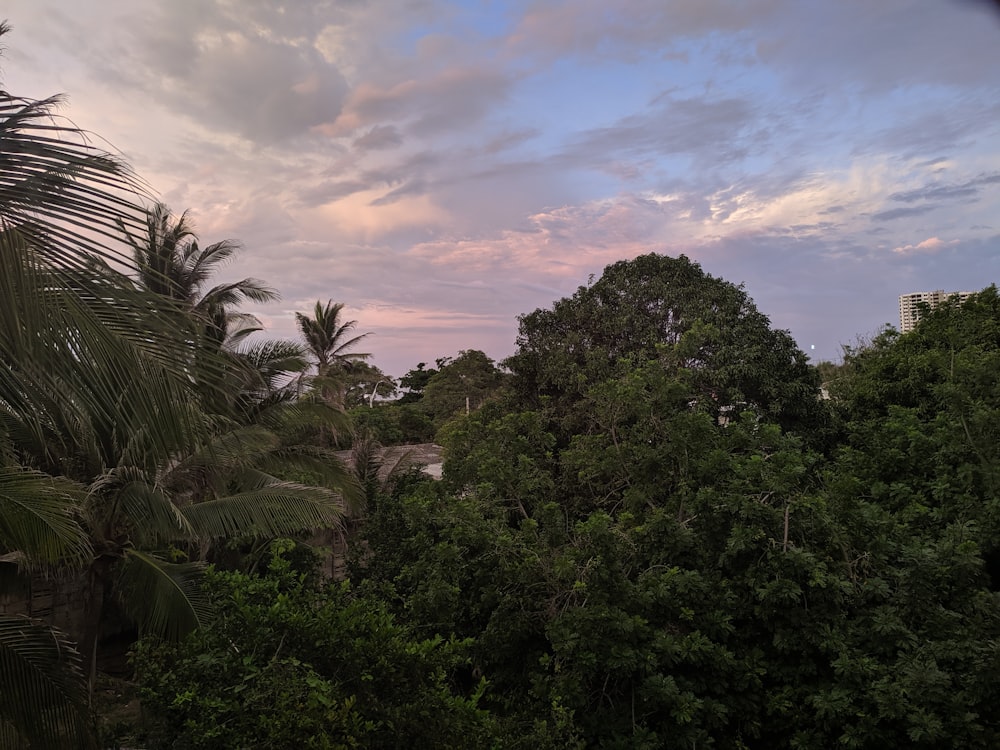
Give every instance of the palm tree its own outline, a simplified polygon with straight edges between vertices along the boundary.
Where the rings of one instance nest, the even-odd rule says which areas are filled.
[[[235,325],[259,325],[255,318],[233,311],[243,301],[263,303],[277,300],[277,293],[257,279],[250,278],[206,288],[209,281],[223,264],[231,260],[241,248],[240,243],[227,239],[201,249],[186,211],[176,221],[165,204],[158,203],[147,213],[145,231],[140,238],[123,225],[123,231],[132,250],[135,264],[138,270],[137,283],[141,288],[179,302],[223,336]]]
[[[340,376],[355,364],[368,358],[371,354],[348,351],[370,334],[351,335],[357,324],[356,320],[344,321],[341,316],[345,304],[329,301],[324,305],[317,301],[312,317],[301,313],[296,313],[297,322],[316,370],[316,382],[322,399],[343,409],[345,384]]]
[[[29,572],[51,564],[85,571],[91,593],[81,659],[62,647],[63,637],[21,617],[0,616],[0,741],[6,746],[29,739],[34,747],[86,747],[89,743],[79,695],[84,669],[93,677],[98,634],[106,602],[116,599],[142,630],[176,635],[201,623],[204,613],[196,583],[200,545],[222,538],[263,537],[337,523],[343,502],[340,492],[281,481],[272,469],[283,461],[310,461],[310,455],[281,457],[278,441],[263,423],[249,424],[205,411],[198,389],[207,381],[193,376],[205,369],[226,373],[233,360],[201,344],[207,319],[235,299],[266,295],[260,285],[222,285],[192,298],[152,292],[120,269],[133,269],[140,278],[147,264],[134,264],[134,247],[121,239],[148,231],[150,215],[140,204],[142,187],[119,161],[93,147],[86,134],[52,115],[58,100],[28,101],[0,91],[0,356],[0,564]],[[206,271],[229,250],[199,251],[179,231],[188,287],[200,291]],[[161,551],[170,545],[188,552],[191,562],[172,562]],[[209,380],[221,389],[228,381],[222,377]]]
[[[136,199],[141,186],[120,162],[92,147],[85,134],[52,115],[59,98],[35,101],[0,92],[0,292],[0,519],[0,567],[32,571],[52,565],[81,566],[93,555],[90,541],[76,513],[86,492],[81,484],[40,472],[23,449],[25,444],[45,445],[45,436],[75,413],[107,404],[117,385],[94,375],[89,365],[95,358],[114,359],[124,364],[141,360],[156,375],[142,398],[118,393],[121,409],[99,415],[125,430],[162,420],[158,436],[166,438],[178,425],[176,409],[161,410],[182,387],[165,365],[177,355],[170,342],[148,334],[163,326],[151,308],[131,296],[111,301],[98,292],[97,280],[106,276],[107,261],[121,258],[102,243],[117,233],[119,224],[138,227],[143,211]],[[26,617],[3,615],[0,624],[0,744],[10,748],[29,741],[32,747],[88,747],[94,744],[86,708],[86,684],[78,655],[62,634]],[[2,22],[0,37],[9,30]]]

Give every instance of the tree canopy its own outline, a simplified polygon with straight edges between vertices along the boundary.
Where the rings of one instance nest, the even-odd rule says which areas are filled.
[[[748,408],[793,430],[814,427],[820,415],[816,406],[818,381],[805,356],[787,332],[772,329],[766,316],[760,313],[742,288],[705,273],[698,264],[686,258],[651,254],[609,265],[595,283],[579,288],[573,296],[557,301],[551,309],[539,309],[520,318],[517,352],[504,363],[513,373],[514,387],[530,407],[547,399],[568,413],[568,405],[579,401],[588,389],[654,359],[670,369],[689,373],[695,397],[718,415]]]

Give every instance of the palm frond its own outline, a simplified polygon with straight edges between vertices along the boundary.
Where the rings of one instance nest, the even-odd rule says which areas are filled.
[[[184,368],[190,344],[180,334],[184,324],[148,295],[128,288],[123,277],[106,266],[92,264],[83,269],[54,268],[32,245],[20,230],[0,231],[0,259],[6,272],[0,275],[0,298],[4,313],[0,317],[0,404],[5,404],[11,418],[21,421],[20,430],[39,441],[58,424],[74,424],[85,413],[91,425],[104,427],[103,433],[131,434],[142,431],[144,425],[158,425],[150,441],[161,456],[169,455],[190,438],[197,423],[190,420],[190,378]]]
[[[233,468],[253,462],[279,445],[278,438],[270,431],[258,425],[234,425],[225,431],[210,438],[198,449],[175,463],[171,471],[172,476],[169,481],[173,481],[184,472],[193,470],[202,471],[211,470],[219,474],[225,474]]]
[[[87,684],[81,666],[80,656],[72,642],[63,633],[21,616],[0,615],[0,712],[0,740],[4,741],[4,747],[18,747],[14,742],[22,741],[33,750],[61,750],[65,748],[90,748],[96,745],[89,718]]]
[[[290,482],[273,482],[263,486],[215,500],[199,503],[183,508],[182,511],[201,539],[242,538],[264,538],[282,536],[306,530],[339,526],[343,515],[342,501],[332,490],[305,486]]]
[[[156,555],[129,548],[120,567],[117,589],[124,611],[139,627],[141,632],[175,640],[210,621],[210,607],[200,585],[203,566],[197,563],[172,563]]]
[[[259,303],[271,302],[278,298],[277,292],[260,281],[252,278],[247,278],[240,281],[218,285],[207,291],[196,306],[202,309],[217,307],[226,308],[236,306],[247,300]]]
[[[133,467],[124,467],[109,472],[90,486],[91,493],[113,497],[113,514],[115,526],[127,527],[130,539],[142,548],[155,548],[169,542],[190,539],[195,535],[185,518],[163,487],[151,483],[147,475]]]
[[[266,428],[276,432],[308,427],[330,432],[334,435],[347,435],[351,429],[351,417],[345,412],[319,399],[316,393],[291,399],[285,396],[268,400],[261,404],[255,415],[255,421]],[[314,379],[307,379],[303,385],[314,385]]]
[[[67,480],[54,478],[39,472],[13,466],[0,467],[0,549],[20,552],[28,566],[64,564],[81,564],[90,557],[91,551],[87,535],[74,516],[83,496],[82,487]]]
[[[283,447],[273,452],[257,465],[261,470],[276,473],[283,471],[294,470],[312,475],[320,486],[336,490],[342,497],[345,507],[353,512],[361,509],[365,500],[365,494],[358,477],[337,455],[335,451],[318,446],[302,445]]]
[[[7,227],[18,227],[44,250],[47,259],[69,268],[80,268],[82,254],[119,263],[127,262],[127,254],[113,249],[119,240],[118,225],[141,228],[145,212],[138,200],[149,192],[121,160],[94,147],[88,134],[53,113],[62,101],[60,97],[37,100],[23,99],[0,90],[0,221]]]
[[[228,262],[242,249],[242,245],[237,241],[229,239],[214,243],[202,249],[198,244],[196,238],[192,237],[192,241],[187,244],[179,254],[182,265],[188,277],[194,284],[199,287],[217,271],[218,267]]]

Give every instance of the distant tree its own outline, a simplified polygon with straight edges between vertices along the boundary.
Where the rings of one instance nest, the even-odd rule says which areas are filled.
[[[400,399],[401,403],[414,403],[418,401],[422,398],[424,390],[432,377],[439,371],[434,368],[426,369],[426,363],[420,362],[417,366],[406,373],[399,381],[400,387],[407,390]]]
[[[493,360],[480,350],[462,350],[457,357],[439,360],[439,369],[427,382],[419,405],[439,425],[457,414],[479,408],[489,396],[501,386],[505,376]]]
[[[824,360],[817,363],[815,367],[821,383],[825,385],[840,376],[845,372],[845,367],[844,363],[838,364],[828,360]]]
[[[368,407],[372,402],[372,394],[375,393],[375,402],[381,399],[392,398],[398,391],[395,379],[387,375],[376,366],[365,362],[356,362],[343,375],[345,383],[345,408],[349,409],[360,406]]]
[[[316,368],[316,385],[323,399],[343,409],[346,389],[345,375],[359,363],[368,358],[370,354],[351,351],[356,345],[370,334],[352,335],[357,324],[355,320],[345,321],[342,316],[344,304],[328,302],[324,305],[317,301],[312,316],[296,312],[296,319],[307,349]]]

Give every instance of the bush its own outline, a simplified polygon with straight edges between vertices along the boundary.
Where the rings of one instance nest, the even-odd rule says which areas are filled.
[[[459,690],[457,677],[467,662],[467,643],[433,638],[420,640],[398,623],[380,602],[354,594],[348,584],[318,585],[309,574],[296,573],[282,554],[275,554],[266,576],[211,572],[206,589],[216,607],[215,620],[177,645],[143,639],[132,656],[144,709],[154,717],[149,742],[151,747],[192,748],[387,748],[470,748],[491,746],[492,729],[488,714],[476,705],[485,687],[484,680]]]

